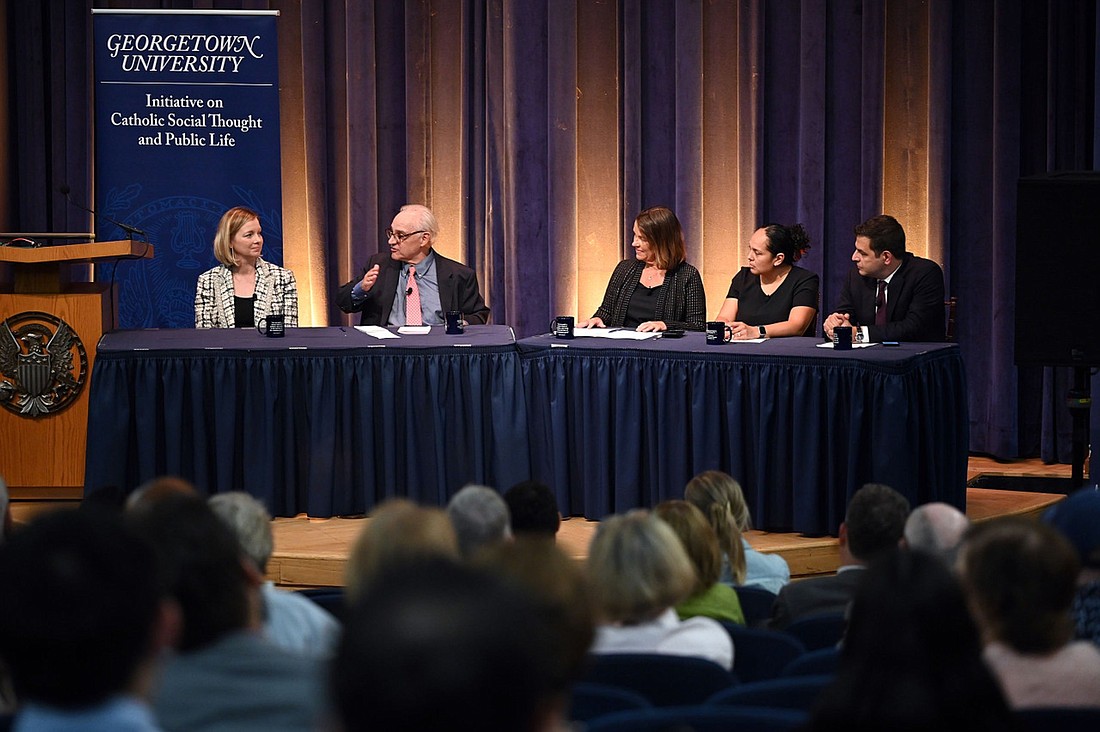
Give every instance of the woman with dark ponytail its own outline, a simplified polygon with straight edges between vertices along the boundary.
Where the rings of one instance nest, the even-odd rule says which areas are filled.
[[[795,264],[809,248],[809,238],[801,224],[788,225],[770,224],[758,229],[749,240],[748,264],[733,278],[730,289],[717,317],[731,326],[734,338],[743,340],[768,337],[801,336],[811,332],[817,314],[819,295],[819,276]]]

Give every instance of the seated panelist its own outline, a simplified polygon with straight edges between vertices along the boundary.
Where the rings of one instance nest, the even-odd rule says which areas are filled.
[[[337,305],[346,313],[360,312],[362,325],[398,326],[409,325],[438,325],[444,323],[446,311],[460,311],[468,323],[483,324],[489,321],[490,312],[480,293],[475,272],[471,268],[445,257],[432,248],[438,234],[438,223],[430,209],[423,205],[409,204],[402,207],[385,233],[390,250],[372,255],[364,268],[362,276],[342,286],[337,295]]]
[[[677,329],[702,331],[705,324],[705,295],[700,275],[697,269],[685,261],[686,250],[682,228],[675,214],[667,207],[652,207],[639,213],[634,223],[632,245],[636,255],[620,262],[611,275],[602,303],[592,318],[577,323],[580,328],[605,327],[628,327],[644,332]]]
[[[945,318],[944,307],[945,289],[943,271],[936,262],[916,256],[906,251],[905,231],[893,216],[880,215],[872,217],[855,228],[855,249],[852,259],[856,266],[847,276],[836,310],[823,323],[825,335],[831,339],[835,326],[853,326],[853,338],[858,342],[903,341],[918,342],[939,342],[945,340]]]
[[[225,212],[218,225],[214,241],[214,253],[220,265],[199,275],[195,298],[195,328],[212,328],[254,327],[258,320],[272,314],[283,314],[285,327],[298,327],[298,313],[296,281],[293,272],[265,261],[261,256],[263,245],[262,230],[257,213],[245,207],[234,207]]]
[[[801,223],[788,226],[769,224],[756,230],[749,241],[748,267],[744,267],[733,279],[726,299],[715,319],[730,324],[734,339],[746,340],[759,338],[806,335],[812,327],[817,312],[819,296],[819,276],[795,264],[809,248],[809,239]]]

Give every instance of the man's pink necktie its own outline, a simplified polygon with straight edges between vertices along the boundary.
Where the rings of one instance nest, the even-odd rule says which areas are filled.
[[[408,284],[406,302],[406,325],[422,325],[421,303],[418,284],[415,277],[415,266],[410,266],[408,272]]]

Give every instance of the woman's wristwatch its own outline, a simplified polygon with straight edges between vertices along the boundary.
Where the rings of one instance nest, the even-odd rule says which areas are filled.
[[[759,331],[759,337],[762,338],[766,338],[767,336],[766,330],[765,326],[761,325],[759,327],[758,325]]]

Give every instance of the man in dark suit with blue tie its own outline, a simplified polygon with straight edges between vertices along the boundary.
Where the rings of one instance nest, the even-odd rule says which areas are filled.
[[[831,339],[836,326],[852,326],[853,340],[857,342],[904,341],[941,342],[945,337],[944,296],[945,292],[943,272],[936,262],[906,252],[904,229],[893,216],[879,215],[869,219],[855,228],[855,249],[852,259],[856,266],[846,280],[836,309],[824,322],[824,333]]]

